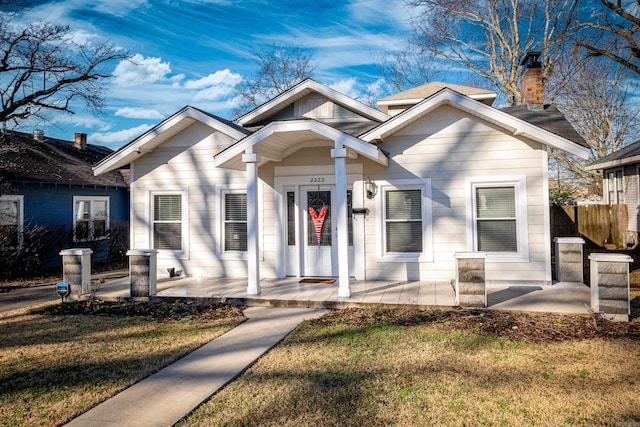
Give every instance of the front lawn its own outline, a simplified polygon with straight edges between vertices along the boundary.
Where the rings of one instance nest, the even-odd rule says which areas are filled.
[[[244,319],[239,308],[230,306],[208,307],[184,304],[112,303],[93,302],[49,305],[31,312],[25,309],[0,314],[0,426],[55,426],[69,420],[136,382],[228,331]]]
[[[477,311],[432,311],[375,309],[334,311],[319,320],[306,323],[238,379],[212,398],[182,422],[179,426],[390,426],[532,425],[549,426],[574,425],[636,425],[640,420],[640,324],[637,319],[630,323],[613,323],[582,316],[542,315]]]

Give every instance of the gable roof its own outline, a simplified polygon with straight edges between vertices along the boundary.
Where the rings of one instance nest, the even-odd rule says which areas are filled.
[[[622,166],[634,163],[640,163],[640,139],[592,163],[586,167],[586,170],[596,170]]]
[[[389,119],[388,115],[374,108],[360,102],[335,90],[307,78],[253,110],[237,119],[236,123],[245,127],[263,120],[292,104],[296,101],[312,93],[317,93],[346,108],[356,112],[362,116],[374,121],[381,122]]]
[[[500,110],[518,118],[547,130],[557,135],[561,136],[588,148],[589,146],[557,107],[555,104],[550,105],[546,105],[541,109],[529,109],[524,105],[500,108]]]
[[[378,105],[392,106],[395,105],[409,105],[416,104],[446,88],[453,90],[459,93],[482,102],[488,105],[492,104],[496,97],[496,93],[492,91],[483,89],[460,85],[441,82],[430,82],[430,83],[388,96],[379,100]]]
[[[40,141],[34,140],[33,134],[11,131],[0,136],[0,175],[5,181],[20,182],[78,185],[90,185],[114,187],[127,187],[128,184],[120,171],[113,171],[100,176],[94,176],[91,166],[113,152],[108,148],[87,143],[85,148],[79,149],[70,141],[47,137]]]
[[[246,137],[250,132],[234,123],[191,106],[186,106],[126,145],[101,161],[93,168],[96,175],[126,166],[139,158],[140,154],[149,152],[197,121],[209,126],[237,140]]]
[[[444,88],[434,95],[422,101],[414,106],[391,118],[377,127],[361,135],[361,139],[370,142],[383,139],[395,133],[443,105],[448,105],[493,124],[516,136],[522,136],[552,147],[557,148],[586,159],[590,150],[577,143],[519,118],[475,100],[448,88]]]
[[[241,170],[246,169],[241,157],[248,149],[260,155],[262,159],[261,164],[267,161],[280,161],[287,156],[300,149],[310,147],[324,146],[333,148],[338,143],[347,149],[348,156],[355,157],[361,155],[385,166],[389,163],[386,155],[375,145],[364,141],[316,120],[307,118],[271,122],[256,132],[232,145],[214,156],[214,166]]]

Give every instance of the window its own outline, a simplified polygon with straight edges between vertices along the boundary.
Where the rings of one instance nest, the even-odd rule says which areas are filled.
[[[179,252],[183,251],[183,217],[182,194],[153,194],[153,248],[160,250],[167,250]]]
[[[225,192],[224,195],[224,251],[234,251],[247,252],[247,197],[246,193],[237,193]]]
[[[84,241],[104,239],[108,237],[109,227],[108,219],[109,217],[109,197],[84,197],[74,196],[73,200],[74,206],[74,241]]]
[[[505,177],[484,177],[470,178],[466,179],[467,197],[467,210],[468,232],[467,239],[469,250],[487,252],[487,261],[508,262],[528,262],[528,237],[526,179],[524,176],[507,176]]]
[[[385,222],[386,244],[386,252],[422,252],[422,221],[421,190],[389,190],[385,192]]]
[[[295,192],[290,191],[286,193],[287,197],[287,246],[296,246],[295,225]]]
[[[0,248],[14,248],[19,247],[22,243],[23,211],[23,196],[19,195],[4,195],[0,197]]]
[[[607,184],[608,204],[624,204],[624,185],[623,170],[617,170],[615,171],[609,171],[607,174]]]
[[[379,189],[376,209],[380,214],[376,215],[379,227],[378,255],[381,261],[388,262],[433,262],[432,216],[431,185],[430,179],[400,179],[389,181],[375,181]]]
[[[491,252],[517,252],[517,227],[515,201],[515,187],[476,187],[475,192],[477,247],[478,251]]]

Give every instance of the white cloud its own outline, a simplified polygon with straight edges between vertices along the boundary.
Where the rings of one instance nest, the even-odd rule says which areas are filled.
[[[89,135],[87,139],[93,143],[101,144],[114,145],[120,147],[141,135],[152,127],[151,125],[143,124],[136,127],[115,132],[95,133]]]
[[[196,80],[192,80],[185,82],[184,87],[188,89],[198,89],[207,88],[216,85],[229,85],[234,86],[240,82],[243,78],[238,74],[233,73],[228,69],[216,71],[216,72],[205,77]]]
[[[328,86],[334,89],[341,93],[346,95],[352,98],[358,98],[360,93],[356,87],[357,81],[355,77],[346,78]]]
[[[115,113],[115,116],[138,119],[161,119],[164,117],[161,113],[154,109],[150,109],[141,107],[127,107],[118,109]]]
[[[161,58],[150,57],[144,58],[141,54],[136,54],[128,60],[122,60],[116,67],[113,73],[115,79],[115,83],[122,86],[132,86],[156,82],[165,78],[165,76],[171,72],[170,62],[162,62]]]

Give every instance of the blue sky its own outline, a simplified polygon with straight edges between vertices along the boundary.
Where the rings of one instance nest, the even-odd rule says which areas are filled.
[[[47,120],[30,123],[20,130],[44,129],[48,136],[72,140],[74,132],[87,132],[89,142],[117,149],[187,104],[224,117],[229,117],[234,107],[232,92],[235,85],[255,70],[254,54],[267,46],[277,44],[293,44],[314,50],[315,80],[356,98],[381,91],[378,64],[382,55],[405,46],[410,35],[410,13],[402,0],[350,0],[346,1],[314,0],[309,1],[153,0],[41,1],[31,1],[32,8],[23,18],[30,21],[41,20],[70,25],[78,40],[100,41],[105,39],[129,52],[133,60],[113,64],[113,75],[105,94],[106,106],[103,116],[96,117],[79,106],[74,115],[50,115]]]

